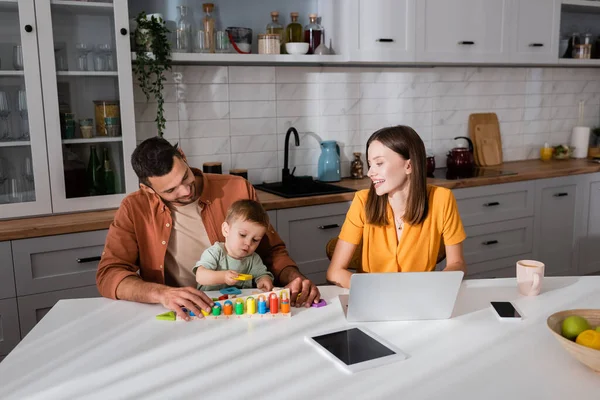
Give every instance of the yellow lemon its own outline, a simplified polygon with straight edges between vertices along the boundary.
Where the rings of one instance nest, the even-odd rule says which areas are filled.
[[[576,339],[576,343],[593,349],[600,350],[600,332],[595,331],[590,329],[583,332],[578,335]]]

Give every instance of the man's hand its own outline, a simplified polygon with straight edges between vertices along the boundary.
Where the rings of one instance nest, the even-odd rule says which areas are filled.
[[[227,284],[229,286],[234,286],[239,282],[235,279],[240,275],[238,273],[232,270],[228,270],[226,271],[225,272],[225,284]]]
[[[295,278],[287,285],[285,287],[290,289],[290,302],[291,306],[303,307],[310,307],[314,303],[320,302],[320,294],[318,288],[310,280],[299,274],[296,278]]]
[[[200,309],[210,312],[213,304],[212,300],[204,293],[194,288],[190,287],[177,288],[171,287],[164,287],[160,295],[160,303],[166,308],[170,310],[175,311],[178,316],[187,321],[189,317],[182,309],[183,306],[198,316],[202,316]]]
[[[259,289],[265,292],[271,291],[273,288],[273,282],[269,276],[266,276],[262,277],[256,281],[257,287]]]

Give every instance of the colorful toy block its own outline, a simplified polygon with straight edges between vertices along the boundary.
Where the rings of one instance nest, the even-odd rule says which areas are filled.
[[[242,281],[252,280],[253,276],[249,274],[239,274],[235,279],[235,280]]]
[[[158,320],[175,321],[176,319],[176,313],[174,311],[170,311],[158,315],[157,314],[155,318]]]
[[[311,307],[318,308],[323,307],[327,305],[327,302],[323,299],[322,299],[317,303],[313,303],[311,306]]]
[[[242,294],[242,291],[236,287],[226,287],[228,288],[221,289],[220,292],[221,293],[224,295],[237,295]]]

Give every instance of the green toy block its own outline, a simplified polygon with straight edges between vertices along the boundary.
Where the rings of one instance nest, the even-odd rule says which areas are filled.
[[[176,319],[176,314],[174,311],[170,311],[162,314],[156,315],[156,319],[158,320],[175,321]]]

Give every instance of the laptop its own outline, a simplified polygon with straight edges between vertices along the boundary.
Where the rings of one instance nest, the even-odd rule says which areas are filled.
[[[351,287],[349,295],[339,297],[345,312],[348,322],[395,321],[426,320],[447,319],[451,317],[464,274],[461,270],[444,272],[433,271],[431,272],[372,273],[353,274],[351,278]]]

